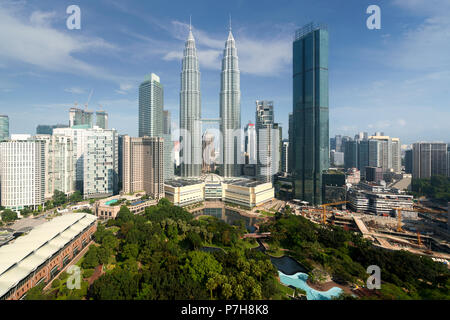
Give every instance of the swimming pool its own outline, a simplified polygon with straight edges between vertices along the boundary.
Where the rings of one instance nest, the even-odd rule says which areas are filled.
[[[112,199],[114,200],[110,200],[106,202],[105,201],[105,205],[110,205],[115,203],[119,200],[115,199]]]
[[[310,288],[306,281],[307,281],[308,275],[304,273],[299,272],[292,275],[287,275],[279,271],[278,271],[281,282],[286,285],[289,285],[305,290],[307,295],[307,300],[330,300],[334,297],[338,296],[344,291],[338,287],[334,287],[327,291],[318,291],[314,289]]]

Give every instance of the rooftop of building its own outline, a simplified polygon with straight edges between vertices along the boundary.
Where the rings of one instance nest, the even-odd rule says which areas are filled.
[[[20,237],[0,248],[0,297],[14,287],[24,278],[40,266],[79,234],[98,218],[93,215],[85,213],[71,213],[54,218],[50,221],[37,226],[26,235]]]
[[[174,187],[182,187],[199,184],[205,182],[200,179],[189,179],[177,178],[173,178],[175,179],[171,179],[164,182],[167,185]]]
[[[230,185],[233,185],[247,187],[255,187],[259,185],[265,184],[267,182],[263,182],[246,178],[240,178],[238,179],[227,179],[223,182]]]
[[[295,31],[294,41],[301,39],[303,37],[309,33],[313,32],[313,31],[321,29],[322,30],[328,30],[328,26],[326,24],[310,22],[310,23],[307,24],[300,28]]]

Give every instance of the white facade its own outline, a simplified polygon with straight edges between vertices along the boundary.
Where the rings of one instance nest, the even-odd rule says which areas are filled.
[[[257,164],[257,144],[256,129],[255,124],[250,123],[246,125],[245,130],[245,146],[246,160],[246,164]]]
[[[41,141],[29,139],[27,140],[13,140],[5,141],[0,143],[0,175],[1,197],[1,205],[12,210],[19,210],[25,207],[31,207],[35,209],[40,205],[44,205],[45,185],[45,143]]]
[[[53,197],[55,190],[58,190],[68,195],[72,194],[75,190],[75,174],[73,160],[73,141],[71,137],[59,135],[36,135],[36,140],[41,140],[45,142],[45,198],[49,199]]]
[[[78,128],[58,128],[54,130],[54,135],[60,135],[72,137],[73,141],[73,162],[75,174],[76,189],[82,192],[84,198],[104,196],[111,195],[117,192],[118,178],[118,135],[115,129],[102,129],[98,127],[88,129]]]
[[[271,182],[275,174],[279,172],[280,154],[280,144],[279,146],[280,136],[278,126],[275,126],[274,120],[273,101],[257,100],[256,103],[256,118],[257,150],[257,176],[259,181],[266,182]]]

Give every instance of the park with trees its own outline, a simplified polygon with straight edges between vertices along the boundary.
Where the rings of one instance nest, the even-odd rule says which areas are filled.
[[[314,280],[316,271],[328,273],[335,282],[350,286],[355,285],[364,286],[368,276],[366,272],[367,266],[376,265],[380,267],[382,284],[376,295],[371,295],[371,299],[450,299],[450,272],[445,264],[432,261],[429,257],[416,255],[403,250],[397,251],[389,251],[374,247],[370,241],[365,239],[358,233],[345,230],[339,226],[315,224],[301,216],[289,215],[276,215],[275,219],[269,221],[260,227],[261,232],[271,232],[272,236],[268,242],[271,248],[285,249],[287,253],[298,261],[309,270],[310,278]]]

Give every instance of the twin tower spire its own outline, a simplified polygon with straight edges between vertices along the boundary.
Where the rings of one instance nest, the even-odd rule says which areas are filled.
[[[202,132],[201,109],[200,76],[198,58],[190,19],[188,39],[186,41],[182,61],[180,101],[180,138],[181,148],[180,153],[182,177],[197,177],[201,176],[202,156]],[[231,16],[230,18],[229,33],[225,45],[222,62],[220,99],[220,130],[222,134],[221,149],[221,157],[222,161],[221,172],[224,177],[235,177],[240,176],[240,166],[241,146],[239,134],[241,127],[240,96],[240,72],[235,41],[231,31]]]

